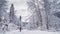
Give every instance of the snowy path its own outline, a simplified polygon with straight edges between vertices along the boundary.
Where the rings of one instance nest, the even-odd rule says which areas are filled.
[[[60,34],[59,32],[50,32],[42,31],[36,30],[34,31],[24,30],[21,32],[18,31],[20,30],[13,30],[15,31],[11,31],[4,33],[7,34]]]

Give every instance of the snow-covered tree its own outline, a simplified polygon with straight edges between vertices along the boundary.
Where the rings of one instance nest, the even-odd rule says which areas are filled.
[[[59,25],[60,19],[59,18],[59,14],[60,10],[59,12],[60,6],[59,8],[60,4],[60,1],[58,0],[44,0],[44,6],[46,14],[46,16],[47,20],[46,18],[47,21],[46,25],[47,29],[52,30],[59,30],[60,29]]]
[[[15,14],[15,10],[13,9],[15,9],[13,4],[11,4],[9,15],[9,23],[15,24],[16,25],[20,27],[20,22],[19,18],[17,18]]]
[[[45,14],[44,1],[43,0],[29,0],[27,3],[28,3],[28,7],[31,12],[33,17],[31,17],[31,19],[30,19],[31,21],[30,22],[32,21],[32,23],[34,22],[36,26],[37,25],[37,27],[39,27],[41,29],[43,28],[43,29],[46,29],[46,23],[47,21],[46,21],[46,13]],[[33,21],[32,20],[33,20]]]
[[[5,28],[4,28],[6,26],[5,24],[9,23],[8,13],[7,14],[8,4],[7,3],[8,3],[7,0],[0,0],[0,23],[1,25],[0,25],[0,28],[1,28],[0,30],[2,31],[4,31]],[[4,27],[3,27],[4,26]]]
[[[28,7],[31,13],[33,14],[31,14],[30,21],[31,24],[33,24],[33,26],[29,26],[33,28],[35,27],[36,24],[35,19],[36,18],[36,15],[34,15],[36,12],[35,10],[36,8],[35,0],[30,0],[27,3],[28,4]],[[38,19],[38,18],[36,20]],[[35,23],[35,24],[34,24]],[[33,27],[34,26],[34,27]]]
[[[14,16],[15,18],[14,9],[13,3],[10,8],[10,12],[9,15],[10,19],[10,23],[15,21],[13,20],[15,19]]]
[[[51,6],[50,13],[50,19],[51,17],[50,22],[50,26],[51,24],[50,28],[52,28],[56,30],[59,30],[60,29],[59,25],[60,19],[58,18],[59,16],[60,15],[56,13],[60,12],[59,9],[60,9],[59,5],[60,7],[60,1],[58,0],[54,0],[49,3],[51,3],[50,8]],[[53,20],[52,21],[52,19],[53,19]],[[52,26],[52,24],[53,24],[53,25]]]
[[[28,4],[28,8],[30,12],[32,13],[30,18],[30,23],[32,23],[34,28],[34,25],[40,25],[40,27],[41,29],[44,29],[44,30],[47,29],[47,30],[59,30],[60,28],[59,26],[60,19],[59,19],[60,17],[59,15],[60,15],[60,7],[59,7],[60,6],[60,1],[59,0],[29,0],[27,3]],[[35,23],[35,24],[34,24]],[[32,25],[31,25],[32,26]]]

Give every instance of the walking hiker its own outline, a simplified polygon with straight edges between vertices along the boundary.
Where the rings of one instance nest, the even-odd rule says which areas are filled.
[[[22,29],[20,26],[20,33]]]
[[[21,33],[22,27],[21,21],[22,17],[20,15],[20,28],[19,29]]]

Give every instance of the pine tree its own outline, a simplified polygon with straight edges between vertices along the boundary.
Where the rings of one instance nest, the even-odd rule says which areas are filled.
[[[14,23],[15,16],[14,9],[13,3],[10,8],[9,19],[10,17],[10,23],[13,22]]]
[[[9,15],[9,23],[12,23],[18,26],[20,25],[20,21],[19,20],[15,14],[14,6],[15,5],[11,4]]]

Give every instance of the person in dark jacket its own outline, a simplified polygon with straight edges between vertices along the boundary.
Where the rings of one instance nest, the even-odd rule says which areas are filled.
[[[20,33],[22,29],[20,26]]]

